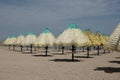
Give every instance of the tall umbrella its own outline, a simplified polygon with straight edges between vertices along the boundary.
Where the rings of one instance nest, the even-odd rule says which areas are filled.
[[[116,28],[110,36],[107,41],[105,47],[105,49],[110,50],[120,51],[120,45],[119,47],[120,39],[120,24],[118,24],[118,26]]]
[[[85,32],[85,33],[88,37],[91,42],[91,45],[94,46],[100,45],[99,41],[97,40],[96,36],[90,29],[86,29]]]
[[[21,47],[21,52],[24,44],[23,43],[25,39],[25,36],[21,33],[16,39],[15,43],[17,43],[15,44]]]
[[[92,45],[93,46],[95,50],[95,46],[99,45],[98,44],[98,40],[97,42],[95,35],[90,29],[86,29],[85,32],[85,33],[88,37],[91,42],[91,45],[89,46],[87,46],[87,57],[89,57],[89,51]],[[84,49],[83,48],[83,50],[84,50]]]
[[[32,49],[33,45],[35,42],[37,37],[36,36],[36,35],[30,32],[25,38],[25,42],[22,43],[28,47],[29,45],[30,49],[30,53],[32,53]]]
[[[104,42],[103,42],[104,54],[105,52],[105,48],[104,47],[108,39],[108,35],[104,34],[103,35]]]
[[[9,46],[9,51],[10,49],[10,42],[9,44],[11,37],[9,37],[5,39],[3,43],[4,44],[2,45]]]
[[[96,33],[96,37],[99,42],[99,45],[97,46],[98,54],[99,56],[99,50],[102,45],[102,48],[105,43],[105,40],[102,34],[103,33],[97,32]]]
[[[57,38],[55,42],[55,45],[59,46],[59,51],[61,46],[62,46],[62,54],[64,54],[64,47],[65,45],[61,43],[62,40],[65,32],[67,31],[65,29],[64,32],[61,33]]]
[[[41,33],[38,37],[38,45],[44,47],[45,47],[46,51],[46,57],[47,55],[49,45],[50,46],[54,46],[55,38],[53,34],[52,34],[48,28],[47,28],[42,32],[44,33]]]
[[[16,46],[15,40],[16,42],[16,37],[13,35],[10,39],[9,44],[13,46],[13,50],[15,50],[15,44]]]
[[[72,46],[72,60],[74,60],[74,55],[75,47],[78,46],[87,46],[91,44],[90,40],[88,38],[84,33],[82,30],[80,30],[76,24],[70,24],[67,30],[64,31],[60,36],[61,36],[60,41],[60,43],[64,46]]]

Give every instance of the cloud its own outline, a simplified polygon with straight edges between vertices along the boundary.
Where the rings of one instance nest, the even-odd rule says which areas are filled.
[[[97,16],[114,15],[119,15],[120,13],[120,0],[68,0],[70,1],[66,0],[0,0],[0,28],[4,30],[6,29],[4,28],[12,28],[9,30],[7,31],[12,31],[11,29],[19,29],[23,30],[24,29],[28,29],[25,31],[29,31],[33,29],[31,28],[42,29],[45,27],[46,27],[50,28],[54,30],[54,29],[58,30],[58,29],[62,30],[67,26],[64,26],[68,23],[69,23],[68,21],[73,19],[73,21],[69,21],[71,22],[75,22],[74,19],[80,18],[81,19],[85,18],[86,17],[90,18],[93,16]],[[76,21],[76,22],[80,22],[78,21],[80,20]]]

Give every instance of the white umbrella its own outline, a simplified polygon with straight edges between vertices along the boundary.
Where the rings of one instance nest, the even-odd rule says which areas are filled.
[[[3,43],[3,45],[9,45],[9,42],[11,37],[9,37],[5,39]]]
[[[32,46],[35,42],[37,38],[36,35],[30,32],[25,38],[25,42],[22,44],[29,46],[32,44]]]
[[[24,44],[23,43],[25,40],[25,36],[22,34],[20,34],[16,39],[15,43],[17,43],[15,44],[21,47],[21,52]]]
[[[9,42],[10,43],[8,44],[13,46],[13,50],[15,50],[15,44],[16,46],[15,40],[16,42],[16,37],[14,35],[10,38]]]
[[[24,39],[25,41],[25,36],[22,34],[20,34],[16,39],[15,43],[17,44],[15,45],[23,45]]]
[[[67,46],[72,46],[72,60],[74,60],[74,52],[73,54],[75,46],[89,46],[91,43],[88,37],[89,36],[86,36],[84,32],[78,28],[79,27],[75,24],[70,24],[69,28],[62,33],[57,39],[59,40],[56,40],[60,42],[60,45]]]
[[[46,48],[46,57],[47,55],[47,50],[49,46],[54,46],[55,39],[54,35],[50,32],[48,28],[47,28],[42,32],[44,33],[41,33],[38,37],[38,45]]]
[[[90,45],[91,42],[90,42],[88,37],[85,35],[83,31],[78,28],[76,24],[71,24],[68,29],[63,32],[58,38],[57,41],[58,41],[65,46],[69,46],[73,45],[78,46],[85,46]]]
[[[11,37],[9,37],[6,39],[5,40],[3,43],[3,45],[9,46],[9,51],[10,49],[10,41]]]
[[[120,24],[119,24],[110,36],[107,41],[105,47],[105,49],[110,50],[120,51],[120,45],[119,47],[120,37]]]
[[[32,53],[32,47],[34,44],[37,38],[36,35],[30,32],[25,38],[25,40],[22,44],[26,45],[27,47],[30,46],[31,50],[30,48],[30,53]]]

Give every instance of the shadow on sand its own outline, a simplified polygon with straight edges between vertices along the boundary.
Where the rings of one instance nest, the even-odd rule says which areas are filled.
[[[31,56],[38,57],[52,57],[54,55],[46,55],[48,56],[44,55],[33,55]]]
[[[120,61],[113,60],[115,61],[108,61],[111,63],[115,63],[120,64]]]
[[[80,62],[80,60],[76,60],[76,59],[73,61],[71,60],[73,59],[53,59],[55,60],[51,60],[49,61],[59,62]]]
[[[36,54],[36,52],[31,52],[33,53],[22,51],[22,54]]]
[[[58,52],[59,53],[55,52],[57,53],[51,53],[54,55],[66,55],[66,53],[63,54]]]
[[[83,56],[74,56],[77,58],[93,58],[95,57],[91,57]]]
[[[106,73],[115,73],[120,72],[120,68],[118,67],[97,67],[97,68],[93,70],[98,71],[104,71]]]
[[[116,57],[116,59],[120,59],[120,57]]]
[[[96,53],[92,54],[89,54],[91,56],[100,56],[100,53],[99,55]],[[87,55],[87,54],[83,54],[86,55]]]

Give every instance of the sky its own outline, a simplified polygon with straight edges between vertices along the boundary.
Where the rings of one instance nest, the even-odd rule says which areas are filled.
[[[0,40],[4,40],[5,39],[9,36],[13,35],[18,36],[20,33],[24,33],[22,34],[26,35],[30,32],[32,32],[38,35],[43,32],[45,28],[49,28],[49,29],[56,37],[67,28],[68,28],[69,24],[74,23],[78,25],[78,27],[84,31],[85,29],[89,28],[94,32],[99,31],[103,33],[104,34],[110,35],[116,27],[120,22],[120,0],[0,0]]]

